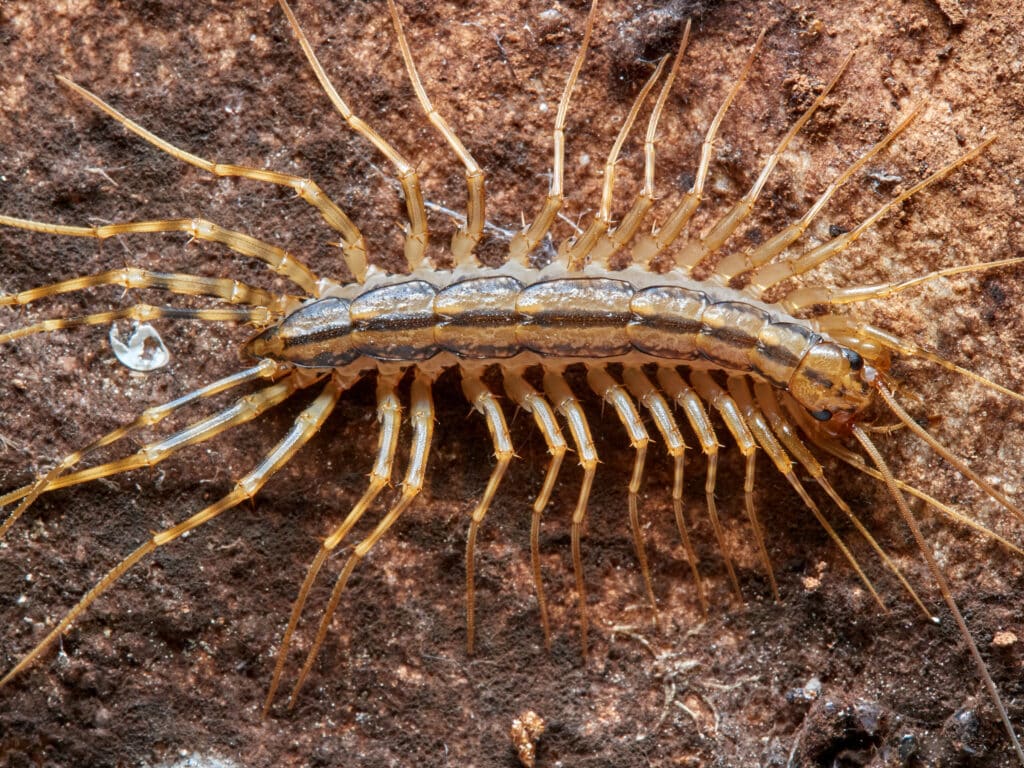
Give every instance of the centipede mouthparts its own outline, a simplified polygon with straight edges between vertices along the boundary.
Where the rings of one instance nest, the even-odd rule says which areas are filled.
[[[463,763],[510,760],[502,735],[518,712],[534,709],[559,726],[542,738],[538,760],[695,761],[725,764],[813,764],[829,760],[1024,761],[1016,739],[1020,625],[1013,599],[1020,574],[1018,345],[1014,113],[995,100],[975,106],[982,41],[1004,18],[926,7],[864,30],[826,10],[575,7],[430,9],[369,3],[331,10],[307,1],[290,9],[112,9],[109,16],[45,17],[29,6],[13,13],[11,56],[24,56],[46,33],[64,41],[50,70],[4,89],[2,235],[4,510],[0,587],[8,600],[0,749],[38,760],[108,763],[124,756],[101,737],[126,733],[131,763],[185,749],[267,765],[356,752],[375,762],[442,759],[452,740]],[[151,323],[171,356],[168,367],[136,374],[105,346],[112,322]],[[170,701],[196,710],[183,734],[154,712]],[[57,730],[34,724],[45,702],[68,724]],[[1014,72],[994,66],[1000,93],[1013,104]],[[206,77],[224,82],[208,111]],[[944,694],[924,705],[916,692],[934,686]],[[485,710],[486,736],[471,735]]]

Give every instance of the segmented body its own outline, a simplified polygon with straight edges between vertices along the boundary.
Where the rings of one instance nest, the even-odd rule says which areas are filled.
[[[778,307],[764,305],[729,289],[695,282],[687,283],[675,276],[667,283],[645,271],[641,276],[602,272],[601,285],[575,286],[568,279],[506,269],[495,274],[503,275],[503,291],[480,291],[481,285],[471,286],[473,307],[465,306],[469,296],[457,297],[459,276],[446,271],[386,279],[394,286],[388,299],[408,299],[419,313],[416,317],[388,317],[380,307],[370,309],[363,329],[371,338],[358,350],[377,360],[391,357],[390,363],[414,362],[424,371],[467,360],[482,365],[493,359],[508,363],[512,353],[525,347],[531,351],[512,364],[538,364],[551,369],[581,359],[638,364],[663,360],[672,355],[649,355],[651,345],[634,344],[638,334],[656,334],[659,322],[637,311],[640,301],[655,294],[660,283],[685,294],[701,308],[671,343],[687,347],[687,367],[750,374],[760,333],[791,322]],[[504,308],[478,323],[478,318],[463,317],[469,330],[451,334],[460,309],[471,316],[482,298],[505,298]],[[349,289],[352,302],[365,301],[375,289],[372,280],[364,287]],[[345,361],[344,367],[389,369],[398,366],[371,364],[364,358]],[[785,371],[773,377],[783,391],[797,364],[788,362]],[[814,331],[808,320],[792,322],[806,343]],[[589,302],[575,303],[579,298],[604,300],[611,313],[594,312]],[[726,332],[708,320],[725,310],[731,310]],[[519,301],[545,293],[543,305],[534,310]],[[748,320],[758,329],[736,338],[735,330]],[[408,338],[394,349],[396,331],[408,332]],[[707,345],[708,354],[694,356],[702,338]],[[560,300],[565,300],[564,315],[550,308]],[[296,363],[320,365],[315,359],[300,360]],[[507,303],[513,295],[517,298],[514,311]],[[725,354],[731,340],[735,356]],[[769,323],[761,313],[768,312],[775,321]],[[493,281],[496,277],[469,277]],[[463,353],[447,356],[444,351]]]

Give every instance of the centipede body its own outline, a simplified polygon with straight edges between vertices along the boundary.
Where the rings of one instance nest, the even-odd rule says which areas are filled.
[[[335,646],[327,665],[341,671],[321,674],[313,701],[302,702],[299,717],[288,725],[292,739],[296,728],[307,728],[300,738],[315,741],[314,722],[362,713],[366,727],[344,727],[338,745],[372,745],[369,763],[386,761],[386,754],[409,754],[388,740],[404,729],[408,734],[402,745],[439,760],[443,743],[484,764],[500,753],[500,724],[504,707],[493,700],[499,692],[532,705],[535,697],[563,701],[565,727],[584,743],[572,748],[564,739],[553,748],[610,757],[622,765],[638,760],[630,737],[658,720],[662,680],[641,647],[621,638],[613,644],[618,657],[602,663],[613,683],[594,681],[593,671],[581,670],[568,621],[569,600],[563,600],[564,618],[552,657],[540,652],[535,618],[529,609],[529,578],[525,566],[525,501],[506,488],[488,519],[485,550],[493,560],[481,562],[481,578],[489,583],[479,613],[486,637],[492,635],[472,661],[462,657],[461,551],[466,512],[487,477],[480,468],[460,476],[472,456],[477,464],[489,453],[482,423],[465,418],[465,405],[458,393],[447,399],[439,393],[440,417],[430,496],[398,534],[378,555],[346,602],[366,618],[367,602],[390,602],[406,613],[374,621]],[[322,108],[317,116],[314,90],[280,24],[261,9],[252,12],[250,26],[258,37],[275,40],[259,62],[271,88],[305,81],[309,93],[293,110],[288,96],[277,102],[267,97],[259,130],[252,126],[244,106],[255,86],[239,84],[232,74],[223,50],[247,51],[245,22],[226,23],[223,8],[212,26],[203,55],[183,63],[166,62],[170,46],[154,43],[154,29],[174,40],[200,38],[204,19],[172,15],[172,22],[161,21],[156,10],[136,17],[125,11],[123,34],[110,15],[77,17],[65,27],[63,59],[21,68],[33,70],[40,89],[50,95],[4,125],[3,147],[33,146],[25,127],[45,123],[69,128],[60,149],[53,152],[45,141],[32,152],[46,155],[47,171],[64,169],[55,186],[5,185],[5,196],[36,189],[26,198],[12,198],[18,206],[4,205],[4,211],[39,218],[124,218],[192,211],[197,205],[215,211],[221,222],[252,215],[257,229],[281,210],[289,211],[288,226],[273,230],[300,242],[322,243],[323,233],[314,217],[299,214],[284,196],[251,185],[211,183],[123,137],[123,132],[75,105],[48,84],[51,73],[65,71],[74,50],[85,66],[103,61],[103,42],[117,38],[117,51],[133,51],[145,63],[137,68],[143,75],[115,74],[102,88],[105,95],[118,94],[121,104],[150,125],[187,144],[197,121],[207,156],[259,159],[281,152],[294,158],[298,146],[303,159],[313,158],[310,173],[322,180],[332,177],[350,209],[354,205],[380,220],[373,242],[400,242],[393,224],[401,214],[392,189],[375,175],[370,163],[377,163]],[[368,392],[356,392],[324,434],[258,498],[254,511],[240,510],[224,531],[206,531],[158,560],[158,566],[133,578],[87,619],[91,626],[110,628],[109,638],[97,631],[76,630],[68,641],[71,659],[76,658],[74,643],[89,650],[88,664],[74,661],[65,669],[45,665],[47,684],[18,686],[9,723],[40,705],[48,691],[61,690],[66,711],[84,710],[92,721],[123,735],[143,757],[160,755],[165,748],[133,728],[125,701],[145,702],[177,697],[189,664],[182,655],[217,671],[217,689],[240,661],[258,669],[266,663],[259,655],[276,640],[274,627],[264,627],[258,588],[251,597],[241,575],[252,568],[245,559],[254,539],[269,559],[261,562],[289,563],[300,576],[306,554],[302,544],[324,534],[321,526],[340,496],[349,504],[370,462],[358,445],[373,403]],[[650,542],[659,597],[679,602],[663,611],[677,610],[678,634],[672,641],[684,658],[703,658],[717,680],[758,674],[787,682],[753,682],[764,723],[788,717],[797,725],[801,710],[787,709],[779,716],[779,691],[804,682],[825,667],[828,682],[849,674],[869,702],[880,688],[894,715],[911,723],[907,728],[925,741],[928,730],[943,728],[933,715],[928,726],[919,726],[921,712],[949,711],[961,703],[948,701],[962,662],[949,635],[930,643],[930,638],[916,638],[926,648],[884,644],[886,631],[901,637],[905,626],[899,619],[876,617],[870,603],[858,595],[855,582],[823,536],[794,520],[795,499],[765,468],[759,472],[759,502],[764,516],[774,513],[789,527],[771,536],[777,565],[806,557],[806,565],[792,565],[792,573],[811,575],[820,560],[829,564],[823,588],[802,591],[799,576],[790,577],[782,606],[770,606],[759,583],[753,552],[747,572],[748,611],[713,611],[709,627],[690,640],[685,628],[698,618],[692,596],[669,597],[667,581],[685,579],[685,574],[672,570],[670,526],[662,519],[653,528]],[[518,9],[512,20],[498,20],[484,11],[469,19],[487,30],[510,30],[498,49],[474,65],[461,60],[472,47],[454,43],[444,53],[460,64],[451,72],[452,87],[440,73],[441,64],[416,45],[418,62],[436,104],[446,104],[446,113],[495,178],[489,183],[493,208],[513,222],[519,209],[529,213],[543,193],[550,115],[535,115],[535,100],[528,99],[501,125],[515,129],[515,146],[482,119],[462,125],[450,105],[463,103],[469,117],[495,91],[514,95],[544,82],[549,108],[554,103],[577,42],[583,11],[565,7],[563,18],[542,28],[546,7]],[[1012,41],[1005,44],[1007,56],[980,55],[1002,24],[1013,25],[1009,10],[987,17],[980,9],[975,18],[983,19],[952,33],[935,7],[918,6],[902,17],[896,10],[891,18],[874,10],[860,16],[879,20],[872,23],[877,35],[844,82],[838,115],[807,144],[807,163],[823,163],[832,147],[861,147],[879,136],[878,130],[864,138],[865,123],[842,124],[848,118],[872,114],[872,100],[892,100],[893,94],[879,85],[888,74],[896,90],[918,87],[932,98],[938,93],[952,104],[945,125],[971,124],[965,113],[1000,130],[999,124],[1013,125],[1013,113],[1003,100],[987,102],[979,87],[954,99],[948,93],[955,76],[966,77],[969,61],[1004,60],[974,78],[999,83],[1009,102],[1012,98]],[[92,351],[82,355],[81,339],[47,340],[18,347],[11,388],[31,400],[33,367],[64,391],[60,410],[35,417],[48,418],[59,447],[37,442],[24,427],[11,440],[31,443],[27,451],[3,459],[13,472],[23,469],[26,456],[55,456],[170,393],[199,384],[221,371],[195,371],[186,361],[202,359],[231,368],[238,336],[219,337],[187,326],[171,334],[176,367],[164,379],[152,376],[144,381],[127,375],[112,363],[102,348],[101,334],[91,337]],[[915,242],[939,242],[980,258],[1020,237],[1007,216],[1016,193],[1013,148],[998,143],[984,163],[1008,171],[989,175],[971,169],[913,205],[891,225],[884,225],[876,242],[893,250],[884,262],[868,265],[879,256],[868,247],[842,263],[866,278],[873,267],[883,276],[904,268],[906,277],[933,267],[926,260],[937,256]],[[160,483],[159,479],[139,478],[140,493],[129,482],[115,490],[79,489],[73,518],[55,504],[42,507],[42,526],[29,539],[7,545],[26,547],[28,558],[43,558],[59,530],[69,565],[33,568],[42,574],[75,569],[68,586],[52,580],[47,588],[55,593],[33,597],[41,616],[54,605],[67,606],[103,570],[92,561],[93,546],[105,546],[108,563],[135,544],[134,535],[165,522],[169,508],[197,502],[189,480],[197,470],[186,459]],[[822,78],[839,50],[849,23],[814,8],[810,18],[773,8],[786,32],[769,49],[764,76],[745,90],[751,115],[766,119],[735,120],[725,130],[727,146],[720,151],[726,171],[722,174],[737,192],[759,155],[784,129],[793,111],[778,89],[787,89],[792,98],[801,83],[787,81],[787,76]],[[919,332],[954,358],[956,341],[971,330],[970,361],[1004,383],[1017,384],[1006,377],[1018,368],[1011,339],[1022,337],[1016,320],[1015,283],[1001,275],[965,280],[953,298],[970,316],[966,320],[951,314],[938,326],[948,296],[938,292],[930,299],[927,290],[893,306],[879,306],[872,317],[893,321],[886,326]],[[376,6],[359,6],[356,19],[327,17],[327,11],[311,7],[302,19],[316,39],[373,41],[366,51],[386,74],[387,84],[364,82],[359,94],[385,95],[374,119],[398,145],[423,146],[425,183],[446,183],[427,194],[457,209],[463,199],[458,174],[451,174],[452,162],[417,112],[395,52],[386,18]],[[601,611],[600,620],[643,625],[641,592],[621,514],[629,459],[618,424],[590,410],[595,424],[601,424],[603,473],[598,499],[590,514],[588,567],[595,575],[591,590],[601,595],[593,610]],[[649,29],[665,22],[663,13],[641,12],[636,19],[603,22],[603,34],[614,37],[627,54],[607,50],[616,46],[598,41],[572,113],[592,108],[611,119],[625,111],[637,85],[636,49],[660,55],[673,46],[680,23],[661,39]],[[1002,455],[986,455],[985,425],[1018,418],[1012,404],[976,392],[953,380],[951,394],[935,392],[918,376],[908,375],[909,385],[925,402],[944,403],[953,396],[955,407],[942,409],[945,434],[962,437],[957,446],[969,449],[973,463],[997,471],[1012,484],[1013,466],[1007,466],[1006,456],[1020,455],[1012,442],[1003,444]],[[693,45],[704,46],[707,58],[689,57],[682,76],[694,84],[714,81],[720,91],[727,83],[711,76],[718,60],[736,64],[763,22],[757,16],[763,9],[748,9],[753,15],[745,18],[740,8],[708,13]],[[94,270],[96,249],[93,244],[62,243],[59,255],[51,245],[20,238],[11,252],[5,249],[4,272],[21,287]],[[969,568],[953,571],[955,584],[966,584],[972,578],[995,594],[996,605],[975,609],[992,620],[992,631],[1012,623],[1013,584],[1000,583],[1013,577],[1015,564],[993,548],[958,540],[955,529],[937,524],[930,533],[951,559],[986,560],[1002,565],[1002,576]],[[770,747],[758,740],[772,731],[727,723],[720,732],[731,737],[709,746],[690,729],[687,717],[671,721],[671,738],[647,742],[657,755],[696,754],[742,765],[752,755],[762,760]],[[231,733],[239,738],[258,726],[256,714],[241,722],[227,692],[207,697],[219,711],[217,735],[203,718],[167,721],[163,743],[183,750],[189,743],[209,744],[212,751],[230,751]],[[954,130],[940,130],[932,119],[892,156],[899,170],[915,171],[926,161],[933,166],[958,153]],[[425,716],[409,725],[409,711],[431,708],[450,715],[461,707],[457,697],[438,692],[441,682],[473,692],[474,716],[482,720],[490,710],[486,736],[464,736],[458,740],[438,734],[440,715]],[[952,679],[937,696],[941,703],[917,709],[901,698],[911,686],[915,697],[928,687],[921,678],[916,686],[903,653],[934,660],[929,670],[948,669]],[[260,429],[219,442],[216,455],[237,474],[270,442]],[[556,60],[549,75],[531,70],[522,49],[516,54],[513,31],[530,22]],[[614,128],[570,123],[570,145],[588,148],[594,166],[614,132]],[[526,460],[514,464],[509,489],[535,483],[543,465],[543,447],[529,442],[521,450]],[[183,249],[181,242],[146,243],[138,246],[154,265],[189,264],[198,249]],[[655,461],[646,485],[647,516],[665,515],[667,466]],[[803,654],[773,665],[775,654],[800,643],[782,642],[787,629],[806,637],[806,633],[824,632],[810,642],[819,652],[809,661]],[[906,451],[904,467],[933,471],[934,459],[908,441],[887,441],[890,457]],[[136,679],[125,669],[117,649],[127,648],[133,656],[160,665],[161,672]],[[244,688],[238,699],[259,701],[265,676],[259,670],[230,683]],[[18,750],[44,749],[40,728],[10,728]],[[595,181],[584,172],[569,186],[578,197],[577,211],[595,199]],[[88,731],[72,731],[66,725],[61,743],[102,755]],[[549,588],[568,591],[570,584],[565,558],[552,558],[545,566],[554,579]],[[537,683],[537,676],[566,677],[574,681],[573,694],[556,696]],[[693,154],[674,159],[661,151],[659,177],[685,173]],[[275,578],[284,616],[293,597],[295,580],[290,573]],[[294,133],[286,137],[272,135],[280,128],[277,115],[308,115]],[[795,204],[779,192],[769,219],[787,222]],[[399,627],[410,628],[428,620],[431,631],[400,643],[390,639]],[[942,470],[941,487],[966,498],[971,492],[951,471]],[[410,35],[429,35],[436,18],[420,19],[407,8]],[[691,95],[680,110],[682,119],[706,114],[714,109]],[[569,469],[555,508],[571,508],[572,486],[579,476]],[[739,701],[751,690],[738,688],[720,709],[735,705],[737,723],[751,715]],[[151,177],[182,179],[169,199],[159,196]],[[453,571],[447,587],[416,597],[430,577]],[[908,606],[901,606],[902,596],[889,586],[896,613],[908,623],[921,621]],[[130,180],[108,169],[135,165],[146,155],[152,164]],[[662,146],[686,146],[692,151],[693,140],[663,129]],[[208,112],[199,112],[198,121],[190,119],[206,100],[202,95],[218,83],[225,88],[223,99],[210,96]],[[264,735],[265,749],[300,761],[300,748],[276,746]],[[1000,677],[1000,661],[1008,678],[1018,666],[1013,650],[1006,658],[991,658]],[[99,252],[114,267],[124,261],[116,243],[109,243]],[[480,45],[491,43],[489,32],[453,27]],[[155,638],[144,633],[151,621],[124,618],[147,610],[159,628]],[[488,88],[476,90],[473,65],[495,78]],[[23,34],[24,51],[38,51],[43,33]],[[206,473],[214,485],[211,495],[227,487],[228,473]],[[100,392],[117,392],[117,401],[128,401],[116,416]],[[565,699],[582,698],[583,688],[602,688],[574,710]],[[896,666],[906,674],[885,675],[873,669],[871,658],[880,666]],[[815,18],[839,34],[813,36]],[[117,181],[116,189],[90,168],[105,168]],[[840,651],[821,651],[843,633],[855,638],[839,640]],[[121,508],[125,517],[105,525],[112,508]],[[203,565],[204,579],[190,583],[189,572]],[[310,471],[322,487],[309,499]],[[289,524],[299,521],[305,528],[287,540]],[[277,431],[285,428],[292,413],[271,422]],[[422,659],[436,652],[447,659],[434,665]],[[16,163],[42,174],[43,162]],[[336,256],[328,250],[317,256],[318,267]],[[331,477],[327,469],[350,468],[344,477]],[[75,381],[81,366],[88,366],[88,381]],[[124,685],[116,694],[105,687],[113,679]],[[955,50],[944,59],[935,58],[948,43]],[[266,141],[268,149],[254,151],[250,140]],[[809,555],[804,540],[811,536],[818,549]],[[405,664],[407,669],[395,678],[386,670]],[[350,178],[369,176],[370,184],[350,184]],[[998,746],[986,758],[1000,765]],[[74,76],[98,87],[99,77]],[[182,603],[196,619],[178,616]],[[24,593],[23,585],[4,590],[4,594]],[[909,561],[914,549],[896,547]],[[438,489],[438,476],[455,489]],[[383,583],[390,592],[383,601],[378,590]],[[883,165],[877,184],[894,166]],[[625,9],[607,8],[605,12],[625,16]],[[732,466],[733,477],[742,480],[739,464]],[[225,118],[225,103],[239,116]],[[839,210],[856,207],[854,195]],[[498,644],[494,635],[509,635],[507,643]],[[952,743],[956,735],[948,728],[942,733]],[[91,154],[77,157],[66,145]],[[40,274],[19,272],[35,264]],[[247,265],[231,264],[246,276]],[[768,656],[770,672],[763,672],[763,659]],[[27,257],[25,249],[35,248],[37,257]],[[189,78],[189,72],[203,72],[203,78]],[[733,649],[723,662],[721,648]],[[499,631],[511,620],[514,631]],[[78,514],[87,515],[88,526],[80,523]],[[247,611],[242,600],[256,600]],[[489,157],[486,146],[500,147]],[[895,725],[887,733],[891,738],[899,729]],[[984,742],[998,744],[998,734]],[[492,132],[494,142],[481,140]]]

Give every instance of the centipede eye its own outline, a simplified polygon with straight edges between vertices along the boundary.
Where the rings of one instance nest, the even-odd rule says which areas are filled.
[[[813,418],[819,421],[827,421],[831,419],[833,414],[829,409],[823,409],[818,411],[811,411],[810,414]]]
[[[864,365],[864,361],[861,355],[855,351],[849,348],[843,347],[842,352],[849,362],[851,370],[855,372],[860,371]]]

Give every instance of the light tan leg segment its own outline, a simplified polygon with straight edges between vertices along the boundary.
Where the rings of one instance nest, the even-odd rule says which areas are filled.
[[[657,611],[657,604],[654,596],[638,510],[638,496],[642,480],[646,456],[650,438],[632,400],[624,387],[617,383],[603,368],[592,367],[587,370],[587,381],[592,390],[615,410],[626,430],[635,453],[634,465],[628,491],[628,504],[630,524],[634,542],[634,546],[640,566],[647,598],[653,610]]]
[[[711,123],[701,147],[699,164],[693,185],[673,211],[669,215],[662,227],[640,238],[633,249],[634,261],[641,263],[648,263],[669,245],[674,242],[700,205],[703,198],[703,192],[709,170],[715,137],[727,111],[749,73],[756,55],[762,44],[765,32],[761,32],[737,80],[731,88]]]
[[[274,273],[286,277],[312,296],[318,296],[318,277],[306,266],[285,250],[240,232],[226,229],[208,220],[197,218],[126,222],[90,227],[64,225],[0,216],[0,225],[8,226],[44,234],[90,238],[102,240],[125,234],[160,233],[178,232],[187,234],[193,239],[219,243],[242,255],[257,259],[269,265]]]
[[[286,661],[291,640],[299,621],[310,591],[324,563],[376,499],[379,494],[390,482],[399,433],[402,409],[396,390],[400,375],[379,375],[377,382],[377,419],[380,426],[376,458],[367,489],[340,525],[334,529],[324,541],[310,565],[293,607],[288,624],[280,645],[271,682],[263,707],[263,717],[268,715],[277,691]]]
[[[366,246],[362,234],[341,208],[330,199],[315,182],[310,179],[272,171],[230,164],[215,163],[185,151],[162,139],[133,121],[83,87],[64,77],[58,75],[57,80],[91,103],[131,132],[172,157],[219,177],[240,177],[290,188],[303,200],[317,209],[327,224],[340,233],[343,239],[342,248],[346,263],[356,280],[360,282],[365,281],[367,266]]]
[[[309,674],[325,639],[342,594],[353,571],[382,536],[383,537],[410,505],[423,488],[426,466],[430,451],[434,422],[434,408],[431,392],[431,378],[418,368],[411,389],[410,419],[413,429],[410,456],[400,498],[379,522],[373,531],[354,548],[337,579],[324,614],[321,619],[314,642],[308,653],[289,700],[289,709],[294,707],[297,697]]]
[[[582,42],[560,100],[553,135],[553,162],[551,180],[549,191],[541,211],[529,226],[514,236],[509,246],[509,260],[517,260],[529,265],[529,257],[540,241],[547,235],[563,202],[565,135],[565,128],[571,95],[586,56],[593,30],[599,4],[599,0],[592,0],[586,23]]]
[[[683,381],[675,369],[661,367],[657,373],[658,381],[664,391],[683,411],[691,428],[697,436],[707,461],[705,480],[705,490],[706,504],[713,526],[717,526],[718,516],[714,497],[716,482],[718,451],[720,446],[702,401],[695,391]],[[677,527],[691,565],[703,612],[707,614],[707,603],[706,590],[698,570],[699,560],[686,529],[682,503],[682,467],[677,469],[680,501],[674,508]],[[718,542],[727,564],[727,571],[732,569],[722,538],[718,537]]]
[[[883,562],[893,573],[927,618],[932,619],[931,615],[916,592],[896,565],[882,548],[845,501],[835,490],[825,476],[821,465],[796,434],[791,424],[781,412],[774,388],[764,382],[754,382],[754,391],[757,402],[770,424],[774,432],[790,452],[844,513],[857,530],[873,548]]]
[[[741,409],[745,420],[753,433],[780,473],[784,476],[819,523],[836,544],[884,613],[889,611],[853,554],[824,516],[795,474],[792,461],[776,439],[763,415],[755,405],[744,377],[729,377],[729,388]]]
[[[557,423],[554,412],[547,400],[525,381],[519,373],[506,370],[504,374],[504,385],[506,392],[515,403],[534,416],[536,424],[544,439],[550,454],[550,458],[542,487],[534,502],[531,519],[531,560],[541,622],[546,648],[551,649],[550,627],[541,569],[539,538],[541,516],[548,503],[567,449],[567,444]]]
[[[588,623],[585,582],[582,568],[581,547],[581,535],[598,460],[597,453],[583,409],[562,375],[549,369],[544,375],[543,383],[546,394],[567,423],[584,473],[577,504],[572,517],[571,538],[573,565],[578,597],[582,654],[586,656],[588,648]]]
[[[183,522],[157,533],[107,573],[61,620],[49,633],[0,680],[1,688],[31,664],[60,638],[80,614],[113,585],[133,566],[160,547],[172,542],[184,534],[210,521],[223,512],[254,496],[270,477],[291,460],[295,454],[318,430],[333,408],[345,387],[338,378],[332,377],[316,400],[301,413],[290,430],[253,470],[238,481],[231,493]]]
[[[683,488],[685,453],[686,447],[677,423],[666,400],[640,368],[626,367],[623,372],[624,381],[631,394],[640,401],[650,413],[657,428],[665,441],[667,451],[674,461],[673,485],[671,494],[674,516],[687,556],[702,612],[706,617],[707,613],[707,601],[702,581],[700,577],[695,554],[687,532],[683,515]]]
[[[493,470],[483,495],[473,512],[467,537],[466,560],[467,622],[467,653],[473,654],[475,639],[475,593],[474,582],[476,537],[480,526],[514,454],[507,425],[498,400],[480,379],[463,371],[462,386],[465,395],[477,411],[484,415],[491,437],[497,463]]]
[[[96,450],[112,444],[137,431],[155,425],[176,411],[200,400],[211,397],[256,379],[273,377],[281,368],[275,361],[265,360],[258,365],[211,383],[164,404],[147,408],[133,421],[106,434],[86,446],[67,455],[49,471],[37,477],[34,483],[12,491],[0,498],[0,509],[18,499],[23,500],[0,527],[0,539],[41,494],[49,490],[55,480]]]

